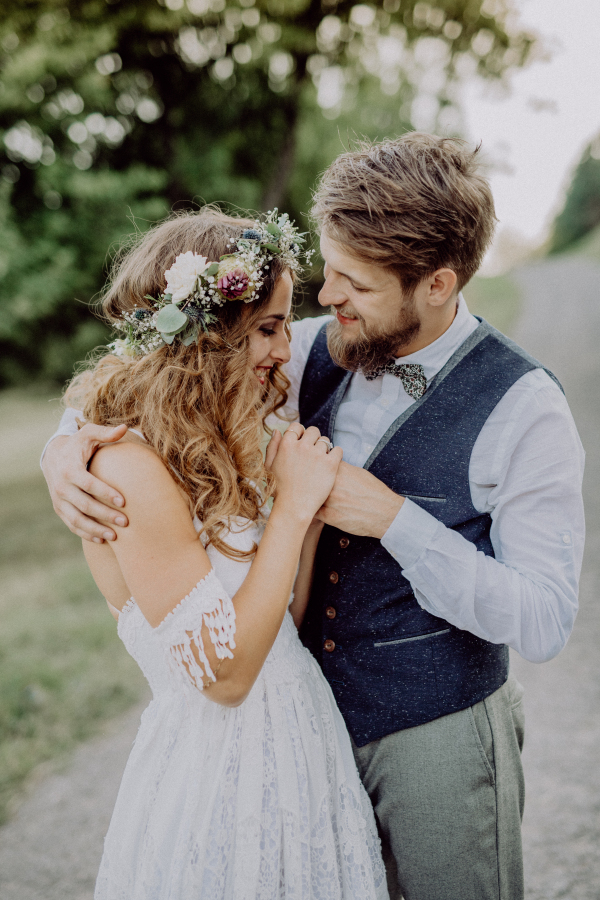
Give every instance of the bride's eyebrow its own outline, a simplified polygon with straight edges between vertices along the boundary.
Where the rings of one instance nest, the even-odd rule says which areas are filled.
[[[261,324],[271,319],[274,319],[280,321],[285,321],[287,317],[285,315],[279,314],[271,314],[260,320]]]

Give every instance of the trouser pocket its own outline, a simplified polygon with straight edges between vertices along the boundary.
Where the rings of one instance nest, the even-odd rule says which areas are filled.
[[[484,700],[470,707],[469,711],[475,739],[477,745],[479,750],[491,784],[494,784],[496,775],[495,766],[494,745],[493,734],[486,709]]]

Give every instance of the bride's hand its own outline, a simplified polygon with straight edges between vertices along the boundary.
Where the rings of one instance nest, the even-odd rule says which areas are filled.
[[[275,505],[278,509],[284,507],[291,513],[310,523],[331,492],[342,457],[342,450],[338,446],[328,451],[328,439],[321,436],[319,429],[313,426],[305,430],[299,423],[293,423],[282,437],[275,432],[267,449],[266,464],[274,474],[277,485]]]

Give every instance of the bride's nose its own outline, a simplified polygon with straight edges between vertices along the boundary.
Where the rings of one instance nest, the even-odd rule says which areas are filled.
[[[271,349],[270,355],[274,361],[284,364],[290,360],[291,354],[290,343],[285,333],[281,333],[278,337],[276,343]]]

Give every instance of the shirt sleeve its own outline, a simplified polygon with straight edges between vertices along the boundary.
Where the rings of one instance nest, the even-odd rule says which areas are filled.
[[[81,411],[73,409],[69,407],[63,413],[57,430],[47,442],[44,447],[40,459],[40,466],[41,466],[47,449],[52,440],[59,436],[69,436],[77,433],[78,430],[77,419],[83,417]]]
[[[585,455],[564,396],[547,376],[531,380],[527,401],[523,403],[523,389],[515,393],[519,403],[518,416],[507,416],[502,435],[491,450],[487,484],[471,485],[478,498],[476,508],[490,513],[492,520],[490,536],[496,558],[477,551],[474,545],[407,498],[381,542],[401,567],[423,609],[492,643],[506,643],[531,662],[542,662],[555,656],[564,646],[572,630],[578,606],[578,582],[581,568],[585,530],[581,489]],[[499,459],[497,448],[503,448]]]

